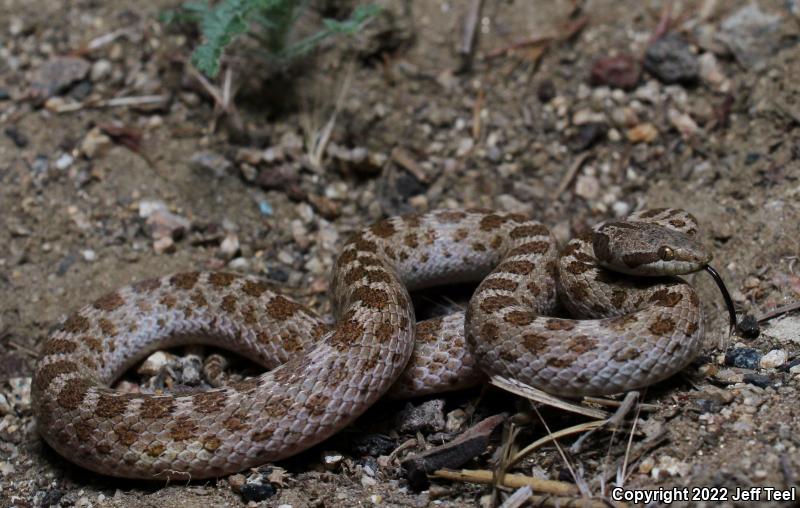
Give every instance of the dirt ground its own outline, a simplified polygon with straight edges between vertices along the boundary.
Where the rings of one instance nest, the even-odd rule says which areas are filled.
[[[562,242],[602,220],[646,207],[683,207],[700,219],[703,237],[740,310],[758,316],[799,299],[800,147],[800,50],[800,4],[795,1],[691,1],[677,2],[604,0],[484,1],[471,67],[459,52],[470,0],[382,2],[385,11],[356,38],[325,43],[316,57],[302,60],[282,74],[243,48],[229,60],[237,110],[224,115],[183,64],[197,38],[189,29],[161,25],[157,15],[175,2],[160,0],[135,4],[88,1],[0,0],[0,396],[0,506],[236,506],[247,503],[240,484],[264,476],[276,492],[259,506],[490,506],[491,487],[435,479],[430,488],[417,492],[406,480],[398,460],[454,437],[480,417],[530,408],[525,402],[493,388],[443,396],[448,430],[401,433],[394,424],[405,402],[386,402],[360,419],[352,429],[277,467],[213,481],[163,485],[131,482],[90,474],[61,459],[40,440],[30,406],[30,380],[40,343],[69,312],[115,288],[140,279],[188,269],[226,269],[265,277],[324,315],[329,315],[328,275],[337,251],[351,231],[388,215],[446,207],[481,206],[526,213],[548,224]],[[657,408],[642,412],[626,458],[630,428],[618,434],[596,433],[566,463],[555,447],[542,447],[513,470],[531,477],[583,483],[589,494],[606,500],[621,475],[626,489],[680,487],[797,489],[800,475],[800,317],[789,314],[766,321],[757,340],[729,336],[724,302],[709,276],[690,276],[703,301],[707,330],[703,354],[683,373],[646,391],[642,400]],[[606,65],[601,59],[628,53],[637,66],[650,45],[667,32],[680,40],[673,50],[685,68],[647,70],[626,91],[589,76]],[[378,433],[390,441],[389,450],[359,455],[348,450],[347,439]],[[338,106],[330,142],[316,159],[309,135],[321,132]],[[542,413],[551,431],[585,421],[553,410]],[[464,468],[493,470],[499,439]],[[521,447],[547,433],[536,416],[517,439]],[[45,72],[54,60],[71,55],[71,68]],[[390,456],[393,450],[413,437],[416,442]],[[300,29],[314,29],[312,17]],[[333,466],[322,463],[341,453]]]

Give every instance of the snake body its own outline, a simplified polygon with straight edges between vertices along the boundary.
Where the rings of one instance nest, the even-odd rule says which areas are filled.
[[[334,266],[331,290],[337,324],[331,328],[307,308],[283,296],[257,278],[217,272],[190,272],[141,281],[108,294],[71,315],[46,341],[34,374],[33,397],[39,432],[57,452],[77,464],[105,475],[151,479],[215,477],[289,457],[323,440],[345,427],[388,391],[401,396],[450,390],[474,383],[486,373],[511,377],[554,394],[571,397],[621,392],[657,382],[686,366],[701,348],[703,316],[695,290],[675,276],[650,279],[614,273],[603,266],[630,273],[673,275],[697,270],[711,259],[694,238],[698,226],[692,216],[679,209],[649,210],[595,227],[593,234],[572,240],[558,255],[555,239],[544,225],[523,216],[483,210],[445,210],[386,219],[351,236]],[[110,383],[153,350],[191,343],[214,344],[243,354],[271,370],[263,375],[209,391],[180,395],[124,393],[109,389]],[[482,280],[465,312],[417,323],[408,291],[435,285]],[[559,293],[565,307],[582,320],[547,317],[555,311]]]

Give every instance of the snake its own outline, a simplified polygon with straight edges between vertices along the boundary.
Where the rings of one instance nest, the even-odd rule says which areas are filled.
[[[497,374],[558,396],[574,398],[620,393],[654,384],[685,368],[700,352],[704,333],[703,311],[694,288],[678,276],[706,268],[712,257],[697,237],[697,219],[681,209],[648,209],[601,223],[560,248],[546,225],[519,214],[480,209],[447,209],[388,218],[356,232],[345,242],[333,266],[330,292],[335,321],[333,325],[258,277],[222,272],[187,272],[142,280],[112,292],[68,315],[45,340],[33,375],[32,394],[38,432],[53,449],[74,464],[105,475],[143,479],[197,479],[223,476],[295,455],[337,433],[386,394],[402,397],[460,389]],[[267,369],[265,373],[216,388],[192,393],[130,393],[110,388],[116,379],[153,351],[189,344],[214,345],[239,353]],[[416,323],[410,291],[464,282],[479,283],[464,311]]]

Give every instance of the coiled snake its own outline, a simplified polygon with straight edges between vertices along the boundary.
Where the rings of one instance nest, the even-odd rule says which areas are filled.
[[[690,214],[676,209],[648,210],[597,226],[591,235],[571,240],[557,256],[556,242],[546,226],[520,215],[480,210],[444,210],[387,219],[355,234],[345,245],[334,267],[331,291],[337,320],[334,327],[256,278],[217,272],[189,272],[139,282],[118,290],[73,313],[46,341],[34,374],[33,397],[39,432],[56,451],[76,464],[104,474],[136,478],[202,478],[220,476],[296,454],[344,428],[391,388],[397,396],[454,389],[476,382],[484,372],[511,377],[552,394],[569,397],[622,392],[654,383],[685,367],[700,352],[704,319],[696,292],[676,277],[646,278],[637,275],[679,275],[704,268],[712,258],[695,238],[698,224]],[[153,350],[189,343],[214,344],[244,354],[272,371],[225,387],[181,396],[123,393],[107,388],[122,373]],[[428,286],[482,280],[464,313],[417,323],[408,291]],[[580,320],[552,318],[558,295],[566,308]]]

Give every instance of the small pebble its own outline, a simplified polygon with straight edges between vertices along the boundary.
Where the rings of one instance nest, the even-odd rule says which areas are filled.
[[[84,260],[88,262],[92,262],[96,261],[97,257],[97,255],[95,251],[90,249],[87,249],[80,252]]]
[[[110,137],[103,133],[98,127],[94,127],[86,134],[80,145],[80,151],[88,158],[93,158],[103,153],[112,146],[113,143]]]
[[[673,108],[669,108],[667,112],[667,116],[670,122],[681,134],[683,138],[691,138],[699,129],[698,125],[690,115],[680,112]]]
[[[580,125],[577,135],[574,139],[571,147],[573,151],[580,152],[590,148],[605,137],[608,128],[605,122],[593,122]]]
[[[588,201],[597,198],[600,192],[600,184],[597,178],[591,175],[582,175],[577,178],[575,186],[575,194]]]
[[[734,348],[727,351],[725,355],[725,365],[745,369],[754,370],[758,368],[761,358],[761,354],[753,348]]]
[[[152,376],[157,374],[170,363],[175,362],[176,358],[173,354],[162,351],[156,351],[146,358],[137,371],[138,374],[148,376]]]
[[[7,381],[11,388],[10,397],[8,400],[13,406],[16,412],[20,414],[24,414],[30,411],[31,407],[31,377],[12,377]]]
[[[380,434],[367,434],[354,437],[349,440],[350,450],[354,455],[363,456],[370,456],[375,457],[391,453],[397,446],[397,441],[387,436]]]
[[[31,89],[35,96],[42,99],[46,99],[58,93],[74,83],[83,79],[88,73],[90,69],[90,64],[85,60],[81,58],[68,56],[62,57],[55,57],[44,63],[36,69],[31,81]]]
[[[231,162],[221,155],[213,152],[195,152],[190,159],[190,166],[194,169],[200,171],[207,171],[217,178],[223,177],[228,171],[232,164]]]
[[[651,123],[644,123],[632,128],[627,131],[626,135],[629,141],[636,143],[643,142],[650,143],[656,139],[659,133],[657,128]]]
[[[736,328],[737,332],[743,337],[749,339],[756,339],[760,334],[760,328],[757,319],[751,314],[745,314],[740,320]]]
[[[537,96],[540,102],[547,103],[551,101],[556,95],[556,91],[554,83],[548,79],[544,79],[539,85],[537,89]]]
[[[231,259],[238,253],[240,249],[240,245],[239,240],[237,235],[233,233],[229,233],[225,238],[220,245],[220,252],[225,259]]]
[[[17,148],[23,148],[27,146],[29,142],[28,137],[24,134],[14,125],[10,125],[5,128],[4,133],[10,138]]]
[[[111,62],[104,59],[100,59],[93,63],[91,67],[90,74],[90,79],[95,82],[101,81],[107,77],[111,74],[112,66]]]
[[[238,493],[241,489],[241,487],[245,485],[246,481],[246,477],[241,474],[235,474],[228,477],[228,482],[230,486],[233,491]]]
[[[762,388],[766,388],[772,384],[772,378],[767,375],[756,373],[746,373],[743,377],[743,382]]]
[[[699,74],[699,64],[697,58],[691,51],[687,42],[680,36],[673,33],[665,36],[652,43],[648,48],[645,54],[644,65],[645,69],[661,81],[668,84],[676,83],[691,84],[697,81]]]
[[[239,493],[244,500],[250,502],[250,501],[257,502],[263,501],[275,495],[277,491],[275,487],[270,483],[263,484],[251,483],[247,483],[239,489]]]
[[[138,209],[139,217],[145,219],[149,218],[154,212],[159,211],[167,211],[167,206],[163,201],[157,200],[141,200],[138,205]]]
[[[71,166],[74,160],[72,156],[68,154],[63,154],[56,160],[55,165],[57,169],[62,171],[65,170]]]
[[[181,239],[189,229],[192,224],[187,219],[164,209],[157,209],[150,214],[146,221],[147,231],[151,238],[157,240],[165,238],[169,238],[175,240]],[[141,204],[140,205],[140,216],[142,215]]]
[[[344,456],[336,452],[324,452],[322,459],[323,465],[327,471],[335,471],[339,469],[344,459]]]
[[[0,416],[4,416],[11,413],[13,409],[11,405],[8,401],[4,394],[0,393]]]
[[[270,216],[274,213],[273,209],[271,205],[268,201],[264,200],[260,200],[258,203],[259,211],[263,216]]]
[[[621,54],[616,56],[606,57],[601,58],[595,61],[591,70],[590,83],[594,86],[606,86],[626,90],[633,90],[637,85],[641,75],[641,69],[636,59],[628,54]]]
[[[451,433],[455,433],[461,430],[466,422],[467,416],[465,412],[461,409],[457,409],[448,413],[446,418],[445,431]]]
[[[772,350],[760,358],[759,365],[761,369],[769,369],[776,368],[780,367],[785,364],[788,358],[788,355],[786,351],[781,349],[775,349],[777,350]]]
[[[397,425],[399,433],[434,432],[439,432],[445,429],[445,420],[443,412],[444,406],[444,399],[433,399],[416,406],[409,403],[399,416]]]

